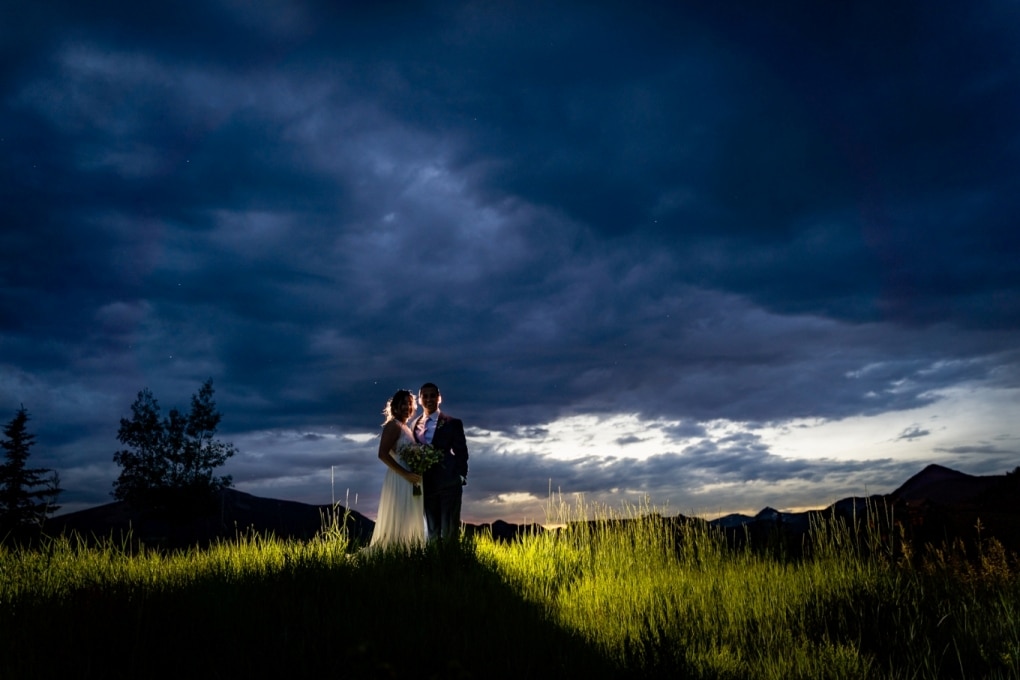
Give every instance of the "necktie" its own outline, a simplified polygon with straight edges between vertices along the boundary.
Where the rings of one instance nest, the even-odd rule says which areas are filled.
[[[418,423],[418,431],[419,429],[418,437],[419,441],[424,444],[428,442],[426,440],[426,436],[427,424],[428,420],[427,416],[423,415],[420,419]]]

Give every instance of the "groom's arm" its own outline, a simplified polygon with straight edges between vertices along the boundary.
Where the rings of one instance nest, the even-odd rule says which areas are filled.
[[[468,471],[468,460],[469,456],[464,429],[463,422],[459,419],[454,419],[452,423],[455,427],[452,433],[451,442],[451,449],[455,455],[456,464],[454,469],[462,478],[466,482]]]

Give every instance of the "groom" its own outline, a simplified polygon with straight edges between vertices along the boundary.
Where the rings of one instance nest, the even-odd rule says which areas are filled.
[[[434,383],[426,383],[419,389],[419,401],[424,411],[415,421],[413,430],[416,441],[429,444],[443,452],[443,460],[423,474],[424,508],[429,540],[458,540],[460,533],[460,517],[463,486],[467,483],[468,463],[468,450],[462,421],[439,411],[441,396],[439,389]]]

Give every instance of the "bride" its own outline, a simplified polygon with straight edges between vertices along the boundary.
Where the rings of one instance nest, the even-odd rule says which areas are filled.
[[[406,424],[416,409],[413,395],[407,390],[398,390],[388,402],[383,412],[385,417],[377,456],[387,467],[381,492],[376,522],[369,547],[386,547],[394,545],[409,546],[424,544],[425,538],[423,495],[413,495],[413,485],[422,483],[421,475],[411,472],[402,466],[396,452],[401,445],[414,443],[413,435]]]

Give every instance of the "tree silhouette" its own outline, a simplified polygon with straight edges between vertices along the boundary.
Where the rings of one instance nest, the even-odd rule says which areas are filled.
[[[36,438],[27,429],[27,423],[30,418],[23,405],[3,430],[5,437],[0,443],[5,453],[5,460],[0,466],[0,526],[6,531],[41,527],[46,517],[60,508],[54,503],[60,492],[59,477],[55,471],[47,468],[30,468],[26,465]]]
[[[190,413],[186,416],[174,407],[165,418],[161,418],[158,402],[149,389],[142,389],[132,407],[132,419],[121,418],[117,439],[128,448],[115,452],[114,460],[122,469],[114,485],[113,496],[140,510],[171,513],[181,516],[198,515],[207,511],[216,491],[232,485],[231,476],[215,476],[214,471],[236,452],[234,445],[214,439],[221,416],[215,406],[211,377],[192,398]]]

